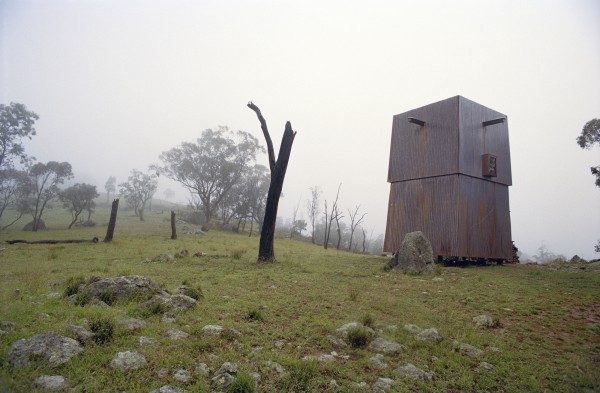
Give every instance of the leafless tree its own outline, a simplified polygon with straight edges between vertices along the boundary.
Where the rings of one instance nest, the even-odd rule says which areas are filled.
[[[367,213],[363,213],[360,217],[358,217],[360,206],[361,205],[357,205],[353,213],[349,208],[348,210],[350,221],[350,237],[349,241],[348,250],[352,251],[353,236],[356,229],[363,221],[365,216],[367,215]]]
[[[340,182],[337,192],[335,202],[334,200],[331,210],[331,212],[328,216],[328,207],[327,200],[324,201],[325,226],[324,239],[324,249],[327,249],[328,247],[330,236],[331,226],[333,221],[339,212],[337,205],[339,197],[339,193],[341,186]]]
[[[296,134],[293,130],[290,121],[286,122],[285,128],[280,147],[277,159],[274,153],[273,144],[267,126],[266,121],[262,115],[260,109],[250,101],[247,106],[255,112],[261,125],[261,128],[266,141],[271,177],[265,210],[264,217],[259,244],[259,249],[258,262],[275,262],[274,247],[274,238],[278,205],[293,143]]]
[[[320,212],[320,199],[321,191],[318,186],[309,188],[311,195],[311,199],[306,200],[306,207],[309,219],[312,227],[311,242],[315,245],[315,225],[316,219]]]
[[[337,229],[337,233],[338,237],[336,247],[339,251],[340,247],[342,238],[340,226],[340,220],[345,217],[344,216],[341,212],[337,205],[335,206],[334,213]]]
[[[292,222],[292,223],[290,227],[290,239],[292,239],[294,234],[295,234],[297,227],[296,223],[297,225],[298,211],[300,206],[300,202],[299,200],[293,211]]]

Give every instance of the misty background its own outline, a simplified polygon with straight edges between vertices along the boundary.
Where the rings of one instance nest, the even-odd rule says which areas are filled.
[[[385,231],[389,186],[386,181],[393,115],[459,94],[508,116],[513,182],[509,190],[513,239],[520,250],[533,256],[541,245],[558,254],[594,258],[593,246],[600,237],[600,193],[589,168],[600,163],[600,147],[582,151],[574,141],[587,121],[600,116],[600,3],[595,0],[547,1],[335,1],[182,1],[53,0],[23,1],[0,0],[0,103],[21,102],[41,117],[36,123],[37,134],[24,148],[39,161],[67,161],[73,165],[74,181],[95,184],[102,193],[109,175],[124,183],[132,169],[145,171],[159,160],[160,153],[199,137],[203,130],[225,125],[234,130],[248,131],[265,144],[256,115],[245,105],[250,99],[259,106],[266,119],[277,150],[286,120],[297,130],[278,215],[289,218],[300,202],[300,215],[307,219],[304,203],[310,197],[309,187],[321,186],[323,198],[332,201],[341,182],[339,203],[344,211],[360,204],[366,215],[364,226],[376,235]],[[176,191],[173,200],[185,202],[189,195],[177,184],[161,177],[156,198],[163,198],[166,187]],[[268,165],[265,153],[258,162]]]

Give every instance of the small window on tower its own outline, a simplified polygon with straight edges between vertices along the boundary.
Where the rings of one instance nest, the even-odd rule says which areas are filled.
[[[482,156],[482,175],[485,177],[496,177],[497,175],[497,157],[493,155],[489,154],[485,154],[483,155]]]

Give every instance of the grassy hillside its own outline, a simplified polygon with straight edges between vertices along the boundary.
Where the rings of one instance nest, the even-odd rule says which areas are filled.
[[[536,266],[500,266],[441,269],[436,279],[384,272],[385,258],[346,253],[280,238],[275,243],[278,264],[256,265],[258,238],[215,231],[203,236],[186,234],[179,228],[179,240],[170,240],[169,214],[155,211],[146,213],[147,221],[141,222],[127,211],[120,211],[113,243],[45,245],[1,245],[7,249],[0,253],[0,321],[16,322],[0,336],[0,391],[35,392],[34,379],[41,375],[63,375],[76,392],[148,392],[167,384],[194,392],[210,391],[210,379],[223,362],[235,362],[243,373],[260,373],[261,379],[256,391],[267,392],[291,390],[325,392],[372,391],[379,376],[395,380],[389,391],[492,391],[505,392],[528,391],[600,391],[600,271],[591,266],[574,269],[554,269]],[[84,352],[58,368],[35,367],[13,370],[6,359],[12,342],[51,330],[67,337],[69,324],[87,326],[85,321],[100,316],[116,321],[132,316],[140,317],[136,303],[117,303],[108,309],[92,305],[78,306],[48,294],[65,291],[69,277],[114,277],[124,275],[145,275],[171,292],[183,284],[201,288],[203,295],[195,310],[178,313],[174,323],[165,322],[160,314],[145,316],[146,327],[131,333],[117,324],[112,342],[86,345]],[[375,369],[369,359],[375,355],[371,349],[334,346],[328,337],[339,327],[351,321],[370,321],[381,336],[406,347],[400,354],[384,355],[386,369]],[[0,242],[10,239],[55,239],[104,237],[105,226],[67,230],[68,218],[56,209],[45,218],[50,230],[31,234],[14,229],[0,233]],[[108,367],[117,352],[136,349],[143,353],[149,365],[126,374]],[[414,335],[403,328],[407,324],[437,328],[443,338],[437,345],[416,340]],[[399,376],[394,370],[409,363],[436,374],[431,382],[418,381]],[[201,328],[211,323],[242,332],[239,337],[231,333],[216,337],[205,336]],[[466,357],[453,348],[453,339],[484,350],[478,358]],[[500,321],[495,328],[478,329],[471,319],[485,313]],[[144,262],[162,253],[175,254],[185,249],[191,255],[166,262]],[[193,379],[186,383],[175,381],[172,373],[180,368],[192,371]],[[191,334],[186,340],[174,341],[164,336],[173,327]],[[158,347],[137,348],[136,342],[141,335],[158,340]],[[305,357],[332,353],[336,355],[331,362],[300,360]],[[198,363],[207,363],[212,373],[207,377],[193,373]],[[108,210],[101,209],[94,218],[102,224],[108,223]],[[268,362],[279,362],[287,371],[279,374]],[[490,372],[480,369],[482,360],[496,367]],[[196,251],[206,256],[191,257]],[[160,378],[161,368],[169,371]],[[362,381],[369,387],[358,387]]]

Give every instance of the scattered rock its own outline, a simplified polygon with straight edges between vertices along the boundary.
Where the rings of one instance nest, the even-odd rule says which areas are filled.
[[[70,338],[61,336],[54,332],[48,332],[39,334],[29,339],[22,339],[18,340],[11,345],[8,354],[8,362],[13,368],[18,369],[33,364],[47,364],[53,367],[61,365],[67,362],[74,356],[80,353],[84,350],[82,345],[75,340]]]
[[[74,325],[70,325],[67,329],[68,332],[74,335],[76,340],[83,344],[86,344],[92,341],[93,341],[95,334],[89,331],[83,327],[82,326]]]
[[[162,321],[165,323],[170,323],[168,324],[174,323],[176,322],[176,318],[174,314],[169,312],[163,314]]]
[[[223,327],[218,325],[207,325],[202,328],[204,334],[211,336],[219,336],[223,330]]]
[[[389,366],[384,362],[384,356],[381,354],[376,354],[376,355],[370,358],[369,362],[372,368],[379,370],[383,370]]]
[[[226,373],[234,374],[238,372],[238,368],[237,364],[229,362],[224,362],[221,367],[217,370],[215,374],[217,375],[221,374]]]
[[[434,277],[432,280],[432,282],[444,282],[444,279],[441,277]]]
[[[54,376],[42,375],[34,380],[34,384],[38,386],[42,389],[48,391],[61,391],[68,390],[70,387],[68,383],[63,376]]]
[[[276,362],[272,361],[267,361],[266,363],[265,361],[265,366],[270,369],[274,369],[277,373],[282,374],[286,371],[285,370],[283,366]]]
[[[231,374],[227,373],[222,373],[224,374],[218,374],[214,377],[211,380],[214,387],[216,391],[228,391],[229,387],[230,387],[234,380],[234,378]]]
[[[39,313],[38,316],[39,318],[44,319],[48,318],[51,316],[47,313],[41,312],[43,313]]]
[[[102,300],[108,296],[112,297],[112,301],[138,299],[142,300],[147,299],[156,294],[161,294],[168,295],[163,289],[147,277],[141,276],[121,276],[114,278],[109,278],[101,279],[91,283],[85,287],[81,287],[79,293],[83,290],[89,290],[88,296],[90,300],[95,299]]]
[[[442,340],[441,336],[436,328],[431,328],[423,330],[415,336],[415,339],[422,341],[424,341],[430,343],[436,343]]]
[[[45,296],[49,299],[52,299],[61,298],[62,296],[63,295],[59,292],[53,292],[48,294]]]
[[[117,354],[110,363],[110,367],[117,370],[125,372],[147,366],[147,362],[144,356],[138,352],[134,351],[127,351],[125,352],[118,352]]]
[[[189,256],[189,251],[186,249],[184,249],[180,251],[179,254],[180,257],[185,257]]]
[[[491,316],[484,314],[480,315],[473,318],[472,322],[475,323],[476,327],[481,328],[492,328],[497,326],[498,322],[494,320]]]
[[[174,340],[178,340],[185,339],[189,337],[189,334],[183,331],[176,329],[171,329],[167,331],[165,335],[166,337]]]
[[[159,388],[160,389],[153,390],[149,393],[185,393],[186,391],[178,387],[174,387],[169,385],[165,385]]]
[[[149,300],[142,304],[143,309],[144,308],[150,309],[157,306],[155,305],[160,304],[164,307],[164,310],[171,311],[186,311],[195,308],[197,304],[196,300],[188,296],[180,294],[170,295],[165,293],[163,294],[158,294],[154,296]]]
[[[321,354],[314,356],[316,355],[308,355],[303,357],[302,360],[305,361],[317,361],[325,363],[333,362],[335,361],[335,357],[334,355],[321,353]]]
[[[278,340],[274,342],[274,346],[278,349],[281,349],[285,346],[286,342],[285,340]]]
[[[404,329],[410,333],[415,334],[421,333],[420,332],[424,329],[422,329],[416,325],[412,324],[406,324],[405,326],[404,324]]]
[[[480,362],[476,370],[477,372],[484,371],[490,372],[494,372],[496,367],[493,365],[489,363],[485,362]]]
[[[167,379],[169,376],[169,370],[166,368],[162,368],[158,370],[156,374],[159,379]]]
[[[178,369],[180,370],[176,370],[173,376],[174,380],[178,381],[178,382],[187,384],[188,383],[192,380],[192,376],[191,376],[190,372],[184,369]]]
[[[133,331],[141,329],[146,326],[146,322],[144,320],[133,318],[129,318],[119,321],[119,324],[123,326],[126,330],[131,331]]]
[[[409,364],[399,367],[393,371],[397,373],[401,376],[424,381],[430,381],[433,379],[434,373],[425,371],[409,363]]]
[[[347,342],[344,340],[338,337],[330,335],[327,336],[327,337],[333,346],[340,348],[344,348],[348,346]]]
[[[382,378],[380,377],[375,384],[375,388],[379,388],[379,389],[384,391],[391,388],[394,382],[394,380],[390,378]]]
[[[7,331],[13,331],[16,325],[16,323],[11,321],[0,321],[0,329]]]
[[[481,356],[484,352],[484,351],[468,344],[462,343],[459,342],[455,340],[453,343],[454,350],[465,356],[472,357],[470,358],[475,358]]]
[[[199,363],[196,367],[195,369],[195,373],[198,374],[205,376],[207,376],[210,374],[210,370],[207,364],[205,363]]]
[[[155,257],[152,261],[155,262],[166,262],[171,261],[175,259],[174,255],[170,254],[159,254],[159,255]]]
[[[148,346],[152,347],[157,345],[157,344],[156,340],[153,339],[145,336],[141,336],[138,338],[137,345],[141,347]]]
[[[388,354],[396,354],[402,352],[404,349],[404,347],[398,343],[386,340],[380,337],[378,337],[373,340],[369,346],[369,350],[370,349],[377,352],[382,352]]]
[[[389,262],[389,266],[394,269],[397,269],[405,273],[414,274],[432,274],[435,270],[435,263],[433,257],[433,253],[431,245],[429,241],[421,231],[417,231],[406,234],[402,242],[399,250]]]
[[[345,340],[348,338],[348,331],[359,328],[365,328],[370,336],[373,337],[377,334],[375,332],[372,328],[363,326],[361,323],[357,322],[351,322],[346,324],[345,324],[336,330],[336,336]]]

